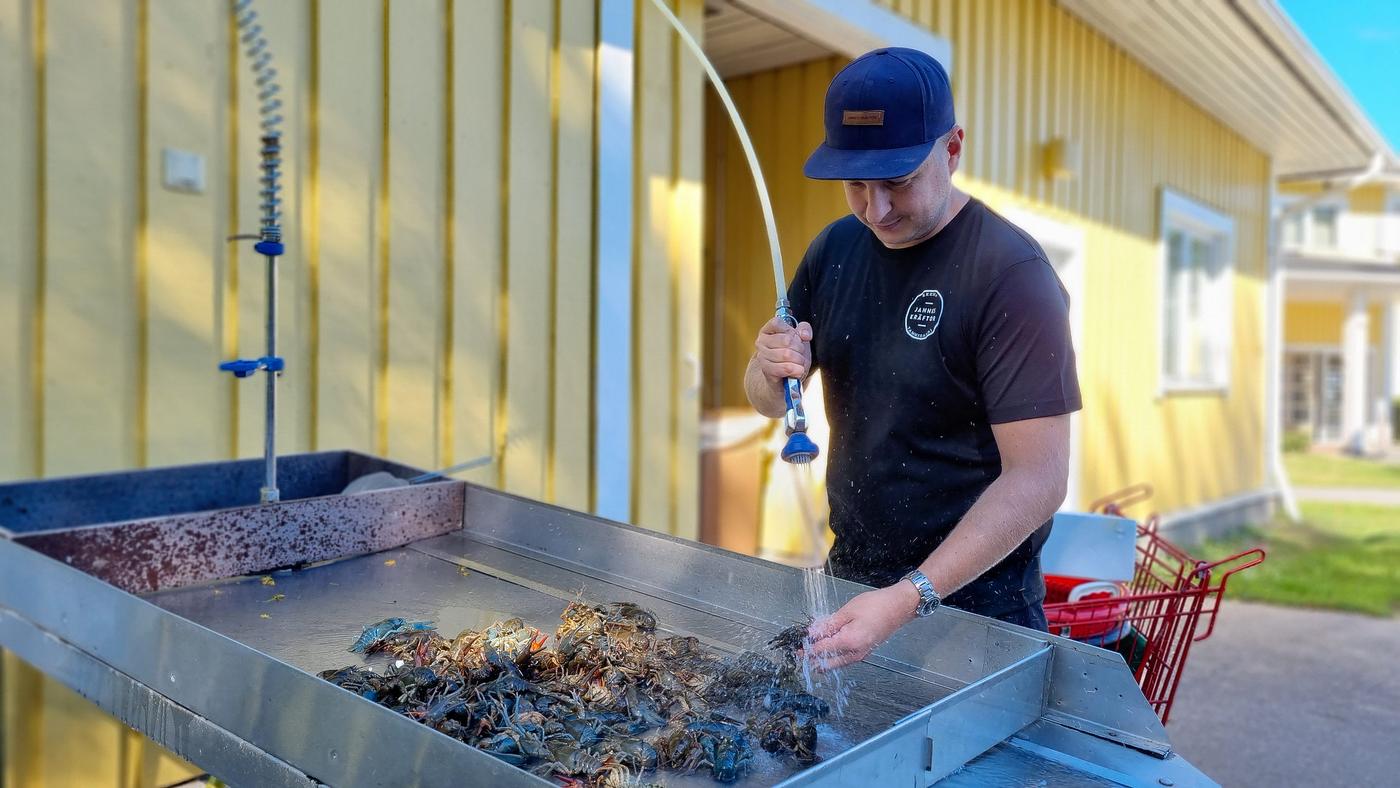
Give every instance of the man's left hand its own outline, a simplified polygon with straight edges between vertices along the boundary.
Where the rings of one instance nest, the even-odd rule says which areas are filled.
[[[826,672],[862,660],[900,628],[914,618],[918,599],[918,591],[909,582],[900,582],[891,586],[863,593],[855,597],[830,617],[814,622],[809,631],[812,642],[805,656],[813,661],[813,665]]]

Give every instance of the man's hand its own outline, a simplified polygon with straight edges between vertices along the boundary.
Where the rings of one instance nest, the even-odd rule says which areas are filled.
[[[810,343],[813,335],[811,324],[803,322],[795,328],[775,317],[763,326],[755,343],[756,351],[755,357],[759,370],[769,381],[778,382],[785,378],[795,378],[802,382],[810,372],[811,361]]]
[[[804,321],[795,328],[775,318],[764,325],[755,343],[756,350],[747,367],[744,381],[746,394],[750,402],[758,412],[771,418],[781,418],[786,410],[783,388],[783,379],[791,377],[804,382],[811,370],[811,352],[810,343],[813,335],[812,326]]]
[[[905,624],[914,619],[918,600],[918,592],[910,582],[902,581],[891,586],[863,593],[855,597],[832,616],[815,622],[809,630],[812,643],[804,656],[822,671],[833,670],[863,659]]]

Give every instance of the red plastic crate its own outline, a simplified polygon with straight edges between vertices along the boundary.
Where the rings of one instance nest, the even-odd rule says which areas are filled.
[[[1200,561],[1158,535],[1159,518],[1154,514],[1139,526],[1134,578],[1115,596],[1106,589],[1074,602],[1067,601],[1068,595],[1083,579],[1048,577],[1045,609],[1050,632],[1115,650],[1122,654],[1151,705],[1165,724],[1168,719],[1191,644],[1210,637],[1229,578],[1237,572],[1259,564],[1266,556],[1261,548],[1250,549],[1215,562]],[[1149,485],[1136,485],[1092,504],[1091,509],[1121,516],[1123,508],[1146,499],[1152,491]]]

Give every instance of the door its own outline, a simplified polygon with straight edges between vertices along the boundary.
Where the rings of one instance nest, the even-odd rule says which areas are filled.
[[[1335,351],[1327,351],[1314,354],[1316,390],[1315,397],[1319,407],[1314,442],[1320,444],[1336,444],[1342,441],[1342,403],[1344,371],[1342,353]]]

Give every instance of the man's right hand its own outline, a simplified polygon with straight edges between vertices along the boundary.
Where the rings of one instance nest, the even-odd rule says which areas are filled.
[[[755,361],[759,370],[771,383],[778,384],[785,378],[794,378],[804,382],[811,368],[811,352],[810,343],[813,336],[812,326],[804,321],[795,328],[775,317],[763,326],[755,343],[756,348]]]

